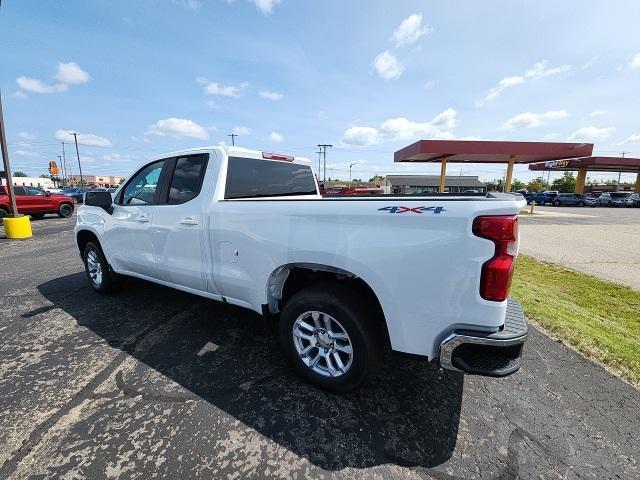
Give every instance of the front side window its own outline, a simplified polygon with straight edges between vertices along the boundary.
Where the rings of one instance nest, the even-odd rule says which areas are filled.
[[[18,187],[14,186],[14,194],[17,196],[22,196],[26,195],[24,187]]]
[[[154,203],[161,172],[164,165],[165,159],[148,165],[138,172],[125,187],[121,199],[121,204],[126,205],[146,205]]]
[[[225,199],[265,197],[274,196],[312,195],[317,193],[314,177],[310,166],[278,161],[265,160],[235,157],[229,157],[225,194]]]
[[[187,202],[199,195],[207,159],[207,155],[197,155],[186,157],[177,157],[176,164],[169,189],[168,204],[179,204]]]

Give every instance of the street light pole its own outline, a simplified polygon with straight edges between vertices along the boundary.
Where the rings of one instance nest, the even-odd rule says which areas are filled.
[[[0,92],[0,146],[2,154],[4,169],[6,178],[7,190],[10,201],[11,209],[10,215],[14,217],[18,217],[18,212],[13,187],[12,176],[9,159],[6,139],[1,94]]]
[[[349,166],[349,185],[351,188],[352,178],[352,166],[357,165],[357,163],[350,163]]]

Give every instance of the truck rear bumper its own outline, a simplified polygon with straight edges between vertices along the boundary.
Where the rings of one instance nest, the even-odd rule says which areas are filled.
[[[500,377],[516,372],[520,368],[522,348],[528,334],[528,325],[521,304],[516,300],[509,297],[504,325],[500,331],[493,333],[465,330],[455,330],[441,343],[439,359],[441,368],[461,371],[471,374]]]

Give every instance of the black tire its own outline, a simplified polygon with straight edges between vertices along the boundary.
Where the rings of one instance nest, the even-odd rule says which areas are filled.
[[[120,282],[119,276],[114,272],[112,272],[106,259],[99,245],[89,241],[85,246],[82,257],[87,277],[92,288],[97,292],[103,294],[113,292],[118,286]],[[92,259],[98,262],[100,275],[99,282],[93,275],[97,272],[91,267]]]
[[[553,204],[555,207],[559,207],[560,206],[560,202],[558,201],[554,201]]]
[[[74,209],[73,204],[67,203],[62,203],[60,205],[57,213],[59,217],[64,218],[68,218],[72,216],[73,214]]]
[[[545,204],[545,202],[546,201],[542,200],[538,203],[536,204],[542,206],[546,205]]]
[[[9,211],[3,208],[0,208],[0,220],[4,218],[5,217],[9,216]]]
[[[585,205],[585,203],[581,201],[581,202],[578,203],[579,208],[580,207],[584,207]]]
[[[379,335],[372,317],[366,310],[364,301],[355,291],[336,283],[323,283],[307,287],[293,296],[287,303],[282,312],[279,323],[280,342],[285,355],[299,374],[309,382],[323,389],[337,393],[344,393],[354,390],[363,384],[373,370],[382,349]],[[353,353],[351,363],[344,373],[334,376],[325,376],[315,371],[303,361],[296,348],[293,331],[296,320],[307,312],[320,312],[331,316],[348,335]],[[309,357],[323,350],[326,354],[328,350],[312,347]],[[331,360],[332,365],[337,365],[336,360]],[[338,329],[334,322],[334,329]]]
[[[45,214],[43,213],[32,213],[30,215],[32,219],[37,220],[43,219]]]

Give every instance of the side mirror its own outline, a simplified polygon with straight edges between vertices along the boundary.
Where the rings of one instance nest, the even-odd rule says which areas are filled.
[[[45,196],[49,197],[50,195],[51,197],[51,192],[47,191],[44,191]]]
[[[89,191],[84,194],[85,195],[84,204],[88,206],[93,206],[102,208],[106,211],[111,214],[113,211],[113,200],[111,195],[109,192],[97,191]]]

